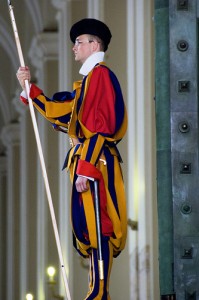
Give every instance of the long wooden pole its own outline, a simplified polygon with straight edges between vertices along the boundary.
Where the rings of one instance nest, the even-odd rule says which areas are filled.
[[[61,268],[64,282],[67,298],[69,300],[71,300],[71,298],[67,279],[66,272],[64,265],[63,255],[62,254],[61,245],[59,237],[57,224],[55,216],[53,204],[46,170],[42,148],[36,119],[32,100],[29,96],[30,92],[30,88],[28,80],[25,80],[25,84],[26,92],[28,98],[31,117],[33,125],[36,141],[40,160],[43,176],[44,181],[46,190],[49,207],[52,221],[55,237]],[[25,64],[19,37],[12,5],[11,6],[11,1],[8,1],[9,11],[15,38],[20,63],[22,67],[25,67]]]

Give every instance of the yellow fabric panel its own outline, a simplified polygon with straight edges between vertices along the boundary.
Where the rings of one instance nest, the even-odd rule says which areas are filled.
[[[102,135],[98,135],[96,144],[93,152],[92,153],[91,160],[90,158],[89,162],[94,165],[96,162],[102,147],[104,143],[105,139]],[[87,154],[90,141],[90,139],[86,139],[84,142],[83,149],[82,147],[81,157],[79,157],[83,160],[86,160],[86,156]]]
[[[90,189],[89,190],[83,193],[82,194],[83,203],[85,212],[86,220],[89,234],[90,244],[92,248],[97,248],[97,243],[96,226],[95,209],[93,203],[93,197],[92,197]]]
[[[74,81],[73,88],[76,89],[76,96],[74,100],[71,116],[69,124],[68,133],[70,137],[76,137],[76,124],[77,118],[76,109],[78,100],[80,95],[81,89],[82,81],[76,81],[75,83]]]
[[[125,246],[126,239],[127,233],[127,221],[126,206],[125,189],[123,180],[117,180],[115,176],[115,186],[118,202],[118,206],[120,214],[120,217],[121,227],[123,239],[122,238],[120,249],[122,250]],[[119,164],[115,163],[115,173],[118,174],[122,174],[121,167]]]
[[[68,114],[72,112],[73,101],[61,102],[52,102],[46,101],[45,105],[46,111],[46,116],[50,118],[54,118],[62,116]]]

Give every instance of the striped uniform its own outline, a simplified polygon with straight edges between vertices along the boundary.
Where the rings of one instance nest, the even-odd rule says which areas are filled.
[[[70,177],[73,185],[71,201],[71,216],[74,240],[74,246],[81,255],[85,257],[90,257],[91,266],[90,273],[89,291],[86,299],[110,299],[108,292],[108,286],[109,278],[112,262],[112,258],[117,256],[125,246],[127,228],[126,207],[124,186],[122,173],[120,165],[121,159],[119,152],[116,145],[123,137],[126,131],[127,125],[127,115],[119,83],[115,75],[103,62],[95,66],[91,72],[80,81],[75,82],[73,92],[59,92],[55,94],[52,99],[47,98],[37,86],[32,85],[30,91],[30,96],[33,100],[33,104],[41,114],[51,122],[56,129],[64,128],[67,132],[74,142],[68,153],[63,167],[70,171]],[[96,228],[93,197],[93,181],[89,180],[89,190],[83,193],[78,193],[75,187],[75,182],[78,175],[94,178],[99,181],[99,190],[103,253],[105,278],[103,282],[99,280],[97,258],[97,243]]]

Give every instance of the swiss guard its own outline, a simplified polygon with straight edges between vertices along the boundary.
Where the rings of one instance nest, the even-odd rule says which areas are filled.
[[[52,98],[48,98],[41,88],[30,82],[30,96],[36,109],[52,124],[55,129],[67,133],[70,139],[71,148],[67,154],[63,169],[69,170],[72,185],[71,206],[71,218],[74,246],[79,254],[90,261],[88,293],[84,299],[91,300],[95,299],[104,300],[111,299],[109,293],[109,281],[113,259],[118,256],[125,246],[127,229],[126,202],[124,185],[121,164],[122,160],[117,145],[125,135],[127,127],[127,114],[119,82],[116,76],[104,62],[104,57],[109,45],[112,35],[107,25],[96,19],[87,18],[79,21],[73,25],[70,31],[70,38],[73,43],[73,51],[75,60],[81,64],[80,72],[82,79],[74,83],[72,92],[65,91],[55,93]],[[24,80],[30,80],[30,72],[28,67],[20,67],[17,73],[18,80],[25,91]],[[20,99],[27,104],[27,97],[23,91]]]

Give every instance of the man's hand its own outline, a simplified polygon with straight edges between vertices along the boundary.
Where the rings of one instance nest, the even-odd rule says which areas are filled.
[[[78,176],[78,177],[75,184],[76,186],[76,188],[78,192],[84,192],[88,190],[88,179],[84,177],[80,176]]]
[[[28,80],[30,83],[31,77],[30,72],[28,67],[27,66],[25,67],[19,67],[19,68],[16,74],[18,80],[23,90],[25,91],[25,80]]]

